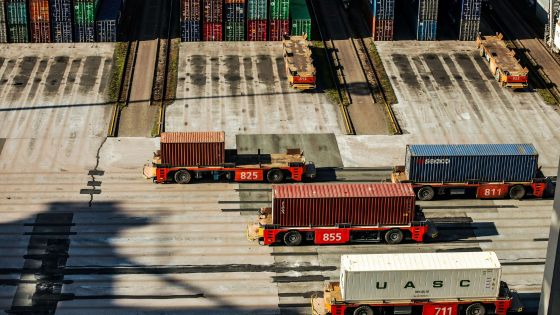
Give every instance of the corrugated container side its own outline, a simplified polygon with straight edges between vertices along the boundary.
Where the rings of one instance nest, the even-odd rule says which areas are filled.
[[[501,266],[494,252],[473,252],[471,253],[436,253],[402,254],[360,255],[345,255],[341,257],[340,275],[341,291],[343,300],[350,303],[354,302],[408,300],[424,299],[428,300],[457,299],[490,299],[497,298],[499,293],[501,276]]]
[[[223,35],[222,24],[220,23],[206,23],[206,21],[203,25],[203,40],[206,41],[222,41]]]
[[[471,21],[476,20],[480,20],[481,14],[481,12],[482,0],[462,0],[461,11],[460,16],[461,20],[466,20]]]
[[[27,24],[8,24],[7,26],[8,30],[9,42],[14,43],[28,43],[29,41]]]
[[[270,20],[269,40],[272,41],[279,41],[283,40],[283,36],[285,35],[289,35],[290,33],[290,21],[291,20],[288,19],[284,20]]]
[[[462,20],[461,23],[459,33],[459,40],[466,41],[472,41],[476,40],[478,34],[480,29],[480,20]]]
[[[225,26],[225,34],[224,40],[227,41],[244,41],[245,39],[245,23],[243,22],[230,22],[226,21]]]
[[[95,40],[95,29],[93,23],[91,24],[86,24],[88,25],[80,24],[74,24],[74,30],[75,32],[74,37],[76,42],[94,42]]]
[[[6,9],[7,23],[13,25],[27,25],[28,22],[27,17],[27,5],[25,1],[11,1],[6,3]]]
[[[49,9],[49,5],[48,0],[29,0],[29,7],[30,21],[35,22],[46,21],[50,21]]]
[[[231,22],[244,22],[245,18],[245,14],[244,3],[225,3],[224,8],[226,21]]]
[[[181,20],[186,21],[200,20],[201,18],[201,11],[200,0],[181,0]]]
[[[411,181],[420,183],[441,182],[463,182],[470,181],[495,182],[529,182],[537,176],[538,162],[538,153],[532,145],[522,144],[495,144],[493,145],[408,145],[405,160],[405,167],[408,177]]]
[[[373,36],[373,39],[377,41],[389,41],[393,40],[394,32],[394,20],[381,20],[374,18],[373,21],[373,28],[372,32]]]
[[[267,20],[248,20],[247,23],[247,40],[250,41],[266,41],[267,39]]]
[[[7,43],[8,41],[8,37],[6,25],[6,21],[5,2],[2,0],[0,0],[0,43]]]
[[[273,20],[285,20],[289,19],[290,0],[270,0],[270,6],[269,4],[270,12],[270,19]]]
[[[51,41],[50,23],[47,21],[36,21],[38,22],[31,21],[30,23],[31,37],[31,42],[36,43],[50,43]]]
[[[371,15],[375,17],[380,20],[394,20],[395,8],[395,0],[369,0],[369,3],[372,10]]]
[[[68,42],[72,42],[72,35],[73,31],[72,26],[72,5],[71,0],[50,0],[51,14],[51,23],[52,35],[53,41],[59,43]]]
[[[223,0],[203,0],[203,18],[204,22],[209,23],[223,23]]]
[[[291,35],[303,35],[307,33],[308,39],[312,39],[312,25],[310,14],[305,0],[290,0],[290,18],[292,21],[291,31]]]
[[[197,21],[182,21],[181,24],[181,40],[185,42],[193,42],[200,41],[201,39],[201,34],[200,21],[196,20]]]
[[[162,164],[177,166],[215,166],[223,164],[225,160],[225,148],[224,143],[161,143],[161,152]]]
[[[266,20],[267,18],[268,3],[267,0],[247,0],[247,19],[250,20]]]
[[[74,23],[76,24],[89,25],[93,25],[95,19],[95,15],[97,11],[97,7],[98,1],[92,1],[82,1],[74,3]]]
[[[415,208],[415,197],[411,186],[407,184],[348,184],[326,185],[313,185],[277,185],[273,187],[272,202],[272,223],[287,227],[332,226],[343,223],[357,226],[390,225],[408,225],[414,220]]]
[[[432,21],[436,21],[438,18],[438,12],[439,0],[419,0],[418,3],[418,20],[421,21],[429,20]]]
[[[418,21],[417,28],[417,40],[422,41],[431,41],[436,40],[437,36],[437,21],[425,20],[423,21]]]
[[[96,33],[96,40],[99,42],[114,42],[117,40],[118,26],[121,14],[122,4],[123,6],[122,0],[102,0],[96,19],[95,25]]]

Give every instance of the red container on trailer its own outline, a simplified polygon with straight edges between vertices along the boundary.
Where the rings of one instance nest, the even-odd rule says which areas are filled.
[[[222,41],[222,30],[223,28],[221,23],[209,23],[205,22],[203,25],[203,40],[206,41]]]
[[[392,41],[394,33],[394,20],[390,20],[376,19],[374,16],[373,21],[373,28],[372,32],[374,40],[379,41]]]
[[[310,227],[335,226],[339,224],[349,224],[353,226],[408,225],[414,220],[415,208],[415,194],[410,184],[390,184],[317,184],[295,185],[274,185],[272,191],[272,224],[276,224],[282,227]]]
[[[225,132],[165,132],[161,134],[160,145],[160,149],[161,163],[165,165],[178,166],[216,166],[225,163]]]
[[[250,41],[266,41],[267,39],[267,20],[248,20],[247,25],[248,23],[247,32],[247,40]]]
[[[270,37],[269,40],[272,41],[279,41],[283,40],[283,36],[286,34],[290,35],[290,20],[270,20],[270,26],[269,33]]]

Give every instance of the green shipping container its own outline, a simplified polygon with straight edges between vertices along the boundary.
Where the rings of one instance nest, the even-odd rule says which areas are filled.
[[[309,40],[312,38],[311,29],[311,19],[307,5],[305,0],[290,0],[290,17],[292,21],[291,35],[300,35],[307,34]]]
[[[247,3],[247,20],[267,20],[267,12],[268,0],[248,0]]]
[[[27,5],[25,1],[23,2],[8,2],[6,7],[7,19],[7,23],[10,24],[17,25],[15,24],[27,25]]]
[[[270,0],[270,19],[273,20],[284,20],[289,19],[290,4],[290,0]]]
[[[225,41],[244,41],[245,39],[245,23],[243,22],[225,22]]]
[[[8,27],[8,35],[11,43],[28,43],[29,41],[27,24],[9,24]]]
[[[95,21],[95,17],[97,10],[98,1],[85,1],[81,2],[74,2],[74,10],[75,18],[74,22],[77,24],[93,24]]]

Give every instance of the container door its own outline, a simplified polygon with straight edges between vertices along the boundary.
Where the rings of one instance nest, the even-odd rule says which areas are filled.
[[[428,304],[424,306],[422,314],[423,315],[458,315],[458,308],[457,304]]]

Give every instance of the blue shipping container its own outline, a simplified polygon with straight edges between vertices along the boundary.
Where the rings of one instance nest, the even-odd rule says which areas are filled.
[[[394,20],[395,0],[368,0],[370,8],[371,8],[372,16],[377,19],[386,20]]]
[[[462,0],[461,12],[460,16],[461,20],[470,20],[468,21],[476,20],[480,20],[482,0]]]
[[[245,4],[243,3],[225,3],[224,6],[225,16],[227,21],[232,22],[243,22],[245,21],[245,17],[244,8]]]
[[[201,34],[200,21],[181,21],[181,40],[185,42],[191,42],[200,41],[201,39]]]
[[[102,0],[100,7],[97,14],[96,21],[96,40],[99,42],[114,42],[117,40],[118,26],[120,18],[122,5],[122,0]]]
[[[436,40],[437,32],[437,20],[426,20],[424,21],[418,21],[417,32],[417,40],[422,41],[427,41]]]
[[[53,42],[60,43],[73,41],[72,32],[72,5],[71,0],[52,0],[49,2],[51,10],[51,25]]]
[[[537,176],[538,164],[538,153],[532,144],[469,144],[467,145],[407,145],[405,170],[410,181],[418,183],[463,183],[471,180],[485,182],[529,182]]]

